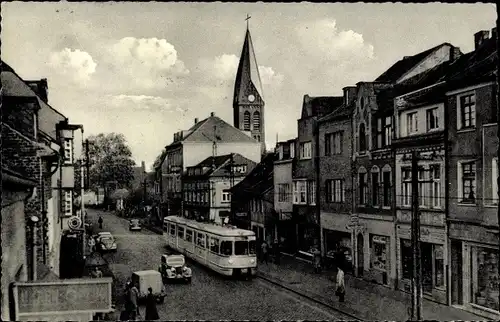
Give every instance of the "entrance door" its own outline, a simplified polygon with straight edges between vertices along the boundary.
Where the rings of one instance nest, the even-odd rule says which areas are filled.
[[[433,249],[432,244],[420,242],[421,254],[422,276],[422,288],[423,292],[427,292],[431,293],[433,286],[433,279],[432,281],[433,272],[432,268],[433,264],[432,262],[433,256]]]
[[[463,279],[462,270],[462,244],[460,241],[452,240],[451,243],[451,298],[452,304],[463,304],[463,298],[462,277]]]
[[[363,276],[364,266],[364,238],[362,234],[361,233],[357,235],[357,262],[358,272],[358,276]]]

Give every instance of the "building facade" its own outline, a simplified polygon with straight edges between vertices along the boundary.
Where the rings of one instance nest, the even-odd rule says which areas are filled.
[[[276,158],[275,153],[268,153],[242,181],[230,189],[231,195],[231,213],[233,216],[231,223],[240,228],[253,230],[260,241],[266,240],[269,243],[278,237],[277,225],[278,221],[278,216],[274,209],[274,185],[273,180],[274,162]]]
[[[319,246],[320,240],[320,228],[317,198],[317,184],[319,172],[318,166],[319,156],[318,119],[330,113],[342,104],[343,97],[312,97],[304,95],[301,117],[298,121],[298,132],[296,157],[297,157],[296,165],[293,172],[293,219],[298,226],[297,237],[297,250],[308,251],[315,245]]]
[[[490,39],[488,31],[480,31],[474,35],[475,50],[460,59],[448,82],[448,89],[446,93],[446,120],[450,152],[447,159],[447,170],[449,179],[448,204],[449,243],[450,251],[448,257],[451,269],[449,277],[451,281],[450,298],[452,304],[461,305],[468,310],[479,313],[492,319],[498,319],[500,315],[499,301],[498,242],[498,174],[498,148],[497,89],[495,82],[498,57],[496,46],[496,28],[494,28]]]
[[[276,160],[274,163],[274,195],[274,209],[279,216],[278,229],[278,234],[281,246],[284,252],[294,253],[297,248],[297,225],[293,220],[293,195],[292,191],[293,185],[293,179],[292,175],[295,164],[296,139],[276,143]]]
[[[238,154],[229,154],[216,157],[210,157],[204,160],[195,166],[188,167],[186,173],[183,178],[183,185],[184,215],[189,218],[195,219],[199,221],[212,222],[222,225],[226,220],[230,221],[231,199],[230,189],[241,181],[246,175],[252,171],[256,163]]]
[[[356,87],[345,87],[343,101],[339,109],[319,119],[319,165],[320,173],[319,187],[321,238],[323,256],[332,259],[336,251],[343,250],[347,263],[345,270],[349,272],[352,270],[352,260],[353,252],[351,246],[351,233],[348,226],[351,222],[353,189],[351,161],[352,153],[352,119],[353,107],[356,96]]]

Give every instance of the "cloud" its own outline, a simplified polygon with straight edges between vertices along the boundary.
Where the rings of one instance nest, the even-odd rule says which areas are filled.
[[[233,54],[223,54],[211,59],[200,59],[200,69],[207,75],[212,75],[207,77],[209,79],[212,77],[218,80],[225,81],[234,81],[239,63],[239,57]],[[276,73],[272,67],[263,66],[259,66],[259,72],[262,83],[268,85],[280,85],[284,79],[283,75]]]
[[[49,63],[56,71],[68,76],[72,77],[75,82],[85,82],[90,80],[91,75],[95,73],[96,71],[97,64],[89,53],[77,49],[73,50],[69,48],[66,48],[60,51],[51,53]]]
[[[157,96],[139,95],[129,95],[121,94],[119,95],[108,95],[108,100],[110,107],[121,108],[131,108],[135,110],[151,110],[153,109],[171,112],[185,112],[185,110],[176,104],[172,103],[172,100],[162,97]]]
[[[355,62],[361,59],[366,60],[370,60],[374,58],[374,47],[370,44],[365,43],[362,35],[352,30],[338,30],[335,20],[330,20],[326,19],[308,23],[304,23],[297,28],[297,36],[303,50],[312,57],[319,58],[323,60]]]
[[[113,80],[120,79],[121,85],[121,89],[145,89],[163,88],[176,83],[182,83],[182,78],[190,73],[189,69],[185,65],[183,61],[179,59],[178,53],[174,46],[165,39],[125,37],[107,47],[110,55],[107,59],[108,71],[108,79]]]

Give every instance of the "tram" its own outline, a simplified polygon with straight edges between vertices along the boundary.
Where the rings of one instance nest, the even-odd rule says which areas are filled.
[[[202,223],[192,220],[176,216],[169,216],[164,218],[163,229],[163,235],[168,247],[217,272],[225,276],[244,277],[255,277],[257,268],[256,245],[256,237],[253,231],[220,226],[208,223]]]

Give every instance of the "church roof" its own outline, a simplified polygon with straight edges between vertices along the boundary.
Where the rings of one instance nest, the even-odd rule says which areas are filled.
[[[256,103],[263,102],[264,99],[263,90],[254,49],[250,33],[248,29],[247,29],[236,76],[235,83],[234,98],[235,102],[244,103]],[[254,102],[247,101],[247,95],[256,93],[258,94]]]

